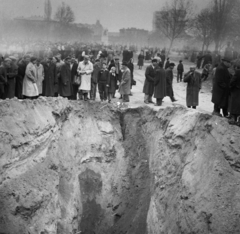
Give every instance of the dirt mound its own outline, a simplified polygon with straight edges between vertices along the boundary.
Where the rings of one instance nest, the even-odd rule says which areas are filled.
[[[87,234],[148,234],[211,233],[215,234],[226,233],[240,233],[240,155],[240,132],[238,127],[228,125],[225,120],[180,107],[168,108],[156,112],[148,107],[122,110],[108,105],[96,103],[71,102],[61,98],[43,98],[33,101],[27,100],[21,101],[15,100],[0,102],[0,234],[7,234],[74,234],[78,233]]]

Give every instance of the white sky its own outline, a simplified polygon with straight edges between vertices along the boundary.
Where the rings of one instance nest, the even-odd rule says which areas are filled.
[[[109,31],[117,31],[121,28],[133,27],[151,30],[152,26],[153,12],[157,10],[160,10],[162,6],[164,6],[166,0],[65,0],[64,2],[72,7],[76,18],[76,22],[81,23],[95,23],[98,18],[104,27],[109,29]],[[12,17],[21,16],[43,15],[44,10],[44,0],[0,0],[0,8],[1,6],[0,15],[2,11],[7,15]],[[197,8],[202,8],[212,0],[193,0]],[[52,16],[54,16],[57,6],[61,4],[63,0],[51,0],[52,6]]]

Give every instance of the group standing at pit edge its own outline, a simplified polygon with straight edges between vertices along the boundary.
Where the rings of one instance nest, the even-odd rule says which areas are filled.
[[[19,61],[15,56],[10,56],[3,59],[0,68],[0,99],[12,98],[16,96],[17,98],[21,99],[25,98],[34,99],[40,96],[54,97],[61,96],[73,100],[96,100],[96,93],[98,88],[99,95],[102,102],[107,101],[110,103],[115,96],[117,91],[119,91],[122,102],[130,102],[129,98],[132,94],[131,92],[132,86],[137,84],[133,76],[134,72],[133,57],[132,51],[125,50],[123,54],[123,59],[121,63],[119,57],[108,56],[100,51],[95,58],[89,55],[87,51],[83,51],[81,60],[77,59],[73,56],[67,56],[63,61],[59,52],[56,56],[48,56],[43,61],[29,54],[25,54]],[[213,80],[212,99],[214,106],[213,114],[229,118],[229,123],[240,126],[240,62],[234,63],[226,56],[221,59],[221,62],[212,69]],[[169,61],[169,57],[166,61],[161,56],[157,56],[151,60],[151,65],[147,66],[145,73],[145,80],[143,88],[144,100],[144,104],[154,104],[152,97],[156,98],[156,106],[161,106],[164,97],[169,96],[172,102],[176,102],[173,89],[173,71],[175,64]],[[181,60],[177,67],[177,82],[183,81],[187,83],[187,98],[186,96],[187,107],[195,109],[199,104],[199,92],[201,88],[202,81],[206,80],[211,67],[210,63],[205,64],[202,74],[196,70],[196,66],[192,66],[188,72],[184,75],[184,67]],[[139,69],[142,69],[144,61],[144,56],[142,52],[138,55],[138,63]]]

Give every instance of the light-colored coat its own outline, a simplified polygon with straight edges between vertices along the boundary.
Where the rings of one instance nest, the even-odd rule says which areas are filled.
[[[130,94],[131,86],[131,73],[129,69],[127,68],[124,72],[123,70],[121,82],[120,84],[119,91],[121,95],[128,95]]]
[[[35,65],[36,69],[36,76],[37,80],[36,82],[38,89],[39,94],[42,94],[43,83],[44,77],[44,69],[42,64],[38,65],[40,66]]]
[[[36,67],[30,62],[27,66],[25,76],[23,82],[23,95],[29,97],[34,97],[39,95],[39,94],[36,82]]]
[[[88,62],[86,65],[83,60],[82,62],[79,63],[78,68],[78,70],[77,68],[79,74],[81,74],[81,84],[79,88],[79,90],[90,91],[91,89],[91,75],[93,71],[93,65],[92,63],[88,61]]]

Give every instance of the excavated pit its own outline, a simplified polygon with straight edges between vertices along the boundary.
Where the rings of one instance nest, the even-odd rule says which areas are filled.
[[[34,101],[26,100],[22,101],[10,100],[0,102],[0,234],[132,234],[203,234],[240,233],[240,132],[238,127],[229,126],[225,120],[182,107],[166,108],[158,112],[146,107],[122,110],[112,106],[95,103],[76,103],[60,98],[42,98]]]

